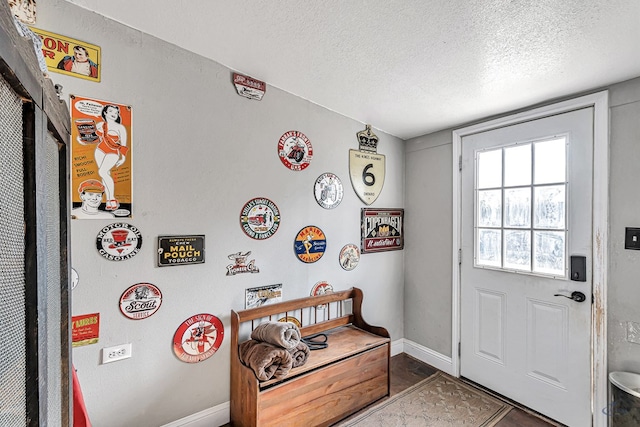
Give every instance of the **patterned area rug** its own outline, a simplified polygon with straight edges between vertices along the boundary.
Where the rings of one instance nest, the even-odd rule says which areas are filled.
[[[511,406],[446,374],[439,372],[410,388],[368,409],[363,413],[336,425],[340,427],[377,427],[408,426],[423,427],[428,426],[439,427],[462,426],[485,427],[493,426],[511,410]]]

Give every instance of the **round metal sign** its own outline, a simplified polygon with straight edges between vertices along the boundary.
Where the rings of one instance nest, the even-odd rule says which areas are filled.
[[[211,314],[202,313],[191,317],[185,320],[175,332],[173,340],[173,346],[174,352],[179,359],[187,363],[196,363],[205,360],[213,355],[217,350],[222,342],[224,333],[223,325],[219,318]]]
[[[294,242],[294,250],[298,259],[306,263],[312,263],[318,261],[323,255],[326,250],[326,237],[321,229],[315,226],[307,226],[299,231]]]
[[[316,200],[320,206],[326,209],[332,209],[338,206],[342,200],[344,195],[343,185],[337,175],[330,173],[324,173],[317,178],[314,187],[314,194]]]
[[[322,295],[333,292],[334,290],[332,285],[325,281],[321,281],[316,283],[313,287],[311,291],[311,296],[315,296]],[[327,306],[327,304],[321,304],[316,307],[321,310],[325,309]]]
[[[293,130],[283,134],[279,140],[278,145],[278,154],[281,161],[287,168],[296,171],[301,171],[308,167],[313,155],[313,149],[310,141],[303,133]]]
[[[120,301],[120,309],[123,315],[134,320],[138,320],[146,318],[152,315],[159,309],[162,302],[162,293],[157,287],[149,283],[138,283],[125,290],[121,296]]]
[[[77,272],[73,267],[71,270],[71,282],[72,286],[71,288],[72,290],[75,289],[75,288],[79,282],[79,276]]]
[[[300,321],[295,317],[290,316],[286,316],[279,319],[278,318],[278,322],[290,322],[297,326],[299,328],[303,327],[302,326]]]
[[[354,269],[357,265],[359,261],[360,257],[360,251],[358,247],[354,244],[346,244],[341,250],[339,254],[339,260],[341,267],[345,270],[349,271]]]
[[[135,226],[125,223],[113,223],[101,229],[97,236],[97,248],[101,256],[109,260],[116,261],[123,261],[131,258],[139,252],[142,245],[142,239],[141,232]]]
[[[240,218],[240,222],[243,230],[247,236],[257,240],[262,240],[271,237],[278,229],[280,222],[280,213],[278,207],[270,200],[266,198],[254,198],[245,204],[241,211]]]

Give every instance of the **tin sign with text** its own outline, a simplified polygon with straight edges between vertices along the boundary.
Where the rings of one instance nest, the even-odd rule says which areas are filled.
[[[72,347],[83,346],[98,343],[99,339],[99,335],[100,313],[92,313],[76,316],[72,316]]]
[[[259,273],[259,268],[255,264],[255,259],[251,259],[250,261],[246,261],[251,254],[251,250],[244,253],[240,251],[232,254],[228,254],[228,258],[234,262],[231,264],[227,265],[227,270],[226,275],[231,276],[242,273]]]
[[[283,297],[282,284],[275,284],[271,285],[249,288],[245,290],[245,308],[247,309],[254,308],[273,303],[281,302]]]
[[[124,291],[120,298],[120,309],[123,315],[130,319],[137,320],[144,319],[154,314],[160,308],[162,301],[162,293],[156,286],[150,283],[137,283]]]
[[[101,47],[69,37],[31,27],[32,31],[42,39],[42,51],[48,70],[54,72],[66,75],[96,82],[100,82],[101,78]]]
[[[257,80],[248,76],[245,76],[237,73],[233,73],[233,82],[237,92],[241,96],[250,99],[257,100],[261,100],[264,95],[266,90],[266,86],[265,82]]]
[[[98,251],[102,257],[112,261],[121,261],[130,259],[140,251],[142,244],[142,236],[140,230],[136,227],[127,223],[112,223],[102,228],[98,234],[96,240],[96,244]]]
[[[261,240],[269,238],[276,232],[280,224],[280,211],[274,202],[266,198],[259,197],[248,201],[243,207],[240,214],[240,224],[245,234],[250,237],[257,240]]]
[[[344,270],[349,271],[353,270],[357,265],[360,259],[360,251],[358,247],[354,244],[346,244],[341,250],[339,254],[339,261],[340,265]]]
[[[312,288],[310,295],[313,296],[318,296],[327,294],[335,292],[333,286],[326,281],[320,281],[315,284]],[[319,310],[323,310],[327,308],[329,304],[322,304],[315,307]]]
[[[288,168],[294,171],[300,171],[306,169],[309,165],[313,156],[313,148],[311,142],[303,132],[292,130],[284,133],[280,138],[278,144],[278,155],[282,163]]]
[[[349,150],[349,167],[351,180],[354,190],[360,199],[367,205],[371,205],[378,197],[382,190],[385,178],[385,156],[377,153],[378,138],[371,130],[371,126],[367,124],[366,129],[357,133],[357,137],[359,142],[359,150]]]
[[[205,235],[181,235],[177,236],[158,236],[158,267],[205,263],[204,253],[205,253]]]
[[[324,254],[326,250],[327,242],[325,234],[319,227],[313,226],[306,226],[297,233],[294,243],[294,251],[299,260],[305,263],[313,263],[319,260]]]
[[[70,95],[72,127],[71,132],[71,160],[70,164],[72,208],[70,214],[72,219],[112,219],[118,217],[130,217],[133,208],[132,183],[133,172],[132,151],[133,144],[132,125],[133,108],[128,105],[78,96]]]
[[[314,195],[318,204],[325,209],[332,209],[338,206],[342,201],[344,194],[343,186],[338,176],[332,173],[324,173],[318,177],[314,185]]]
[[[403,221],[404,209],[383,209],[361,208],[361,254],[403,249],[404,243]]]
[[[224,328],[220,319],[212,314],[202,313],[190,317],[181,324],[176,331],[173,338],[173,347],[175,355],[182,361],[188,363],[197,363],[207,359],[213,355],[219,348],[223,340],[224,332]]]

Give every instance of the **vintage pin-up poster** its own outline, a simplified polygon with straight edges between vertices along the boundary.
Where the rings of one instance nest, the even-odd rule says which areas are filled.
[[[68,37],[49,32],[36,28],[30,27],[30,29],[42,39],[42,50],[48,70],[51,71],[96,82],[100,82],[101,70],[101,47]]]
[[[72,125],[71,142],[71,190],[72,202],[71,219],[107,219],[131,217],[132,207],[132,106],[70,95]]]

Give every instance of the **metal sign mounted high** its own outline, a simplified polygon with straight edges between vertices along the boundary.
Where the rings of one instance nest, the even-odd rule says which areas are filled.
[[[381,192],[384,183],[385,175],[385,156],[377,153],[378,138],[371,130],[371,126],[367,124],[365,130],[358,132],[357,136],[359,144],[359,150],[349,150],[349,166],[351,182],[355,192],[358,196],[366,205],[370,205],[377,199]]]

